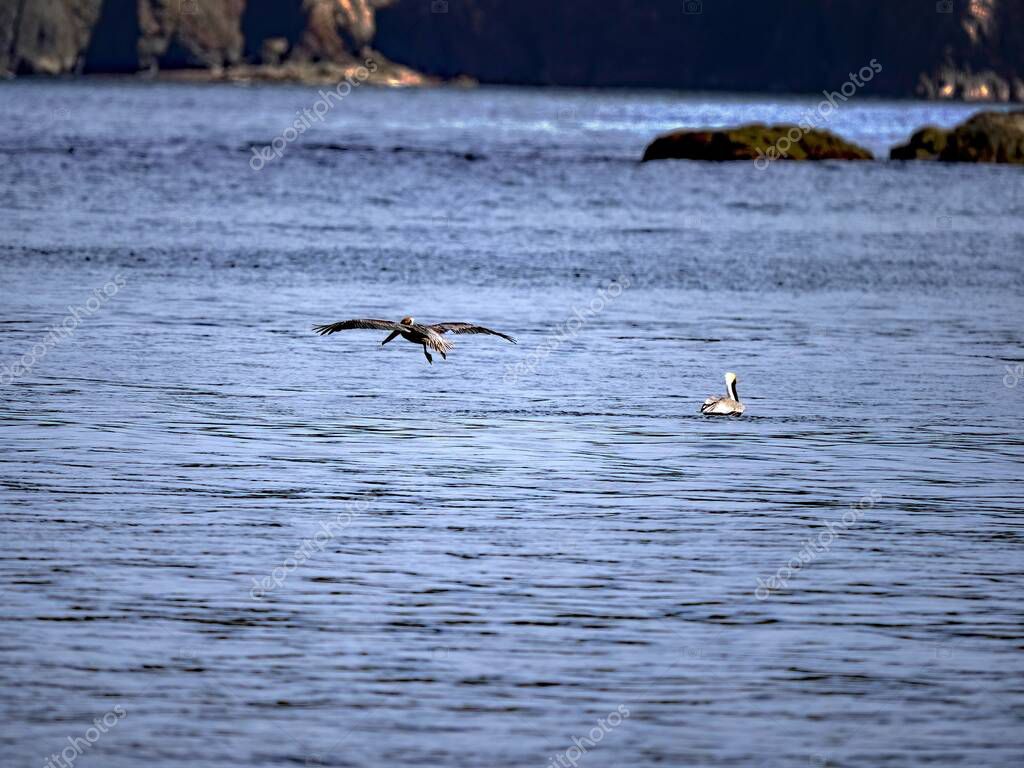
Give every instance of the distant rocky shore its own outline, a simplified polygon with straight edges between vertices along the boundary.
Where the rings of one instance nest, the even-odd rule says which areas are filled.
[[[245,64],[205,69],[160,70],[153,73],[154,78],[162,80],[192,82],[269,83],[282,82],[321,86],[338,84],[352,78],[365,66],[363,62],[345,64],[330,62],[290,62],[276,65],[265,64],[255,65]],[[439,79],[427,76],[381,57],[374,59],[372,53],[365,59],[375,65],[365,80],[367,84],[380,87],[419,87],[442,84]]]
[[[593,87],[646,87],[727,92],[814,93],[837,88],[856,70],[876,58],[885,72],[872,83],[870,96],[987,101],[1024,101],[1024,3],[999,0],[950,0],[894,3],[889,0],[833,0],[827,4],[793,0],[713,0],[514,0],[0,0],[0,72],[11,75],[144,74],[201,80],[325,82],[372,56],[380,67],[371,82],[380,85],[427,85],[442,81]]]
[[[17,75],[126,74],[197,81],[283,81],[320,84],[339,82],[368,60],[376,62],[369,83],[384,86],[421,86],[438,81],[395,62],[372,47],[377,0],[47,0],[20,0],[0,5],[0,72]]]

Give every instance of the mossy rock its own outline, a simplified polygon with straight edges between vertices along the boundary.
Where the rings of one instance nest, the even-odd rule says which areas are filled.
[[[683,159],[713,161],[753,160],[765,164],[775,160],[869,160],[874,158],[871,152],[826,130],[816,129],[805,130],[799,126],[787,124],[769,126],[758,122],[733,128],[675,131],[658,137],[646,148],[642,161],[669,159]]]
[[[937,160],[945,162],[958,162],[1024,164],[1024,111],[1019,110],[1011,112],[982,111],[948,132],[931,126],[916,131],[907,144],[893,148],[890,153],[890,158],[898,160]]]
[[[981,112],[954,129],[948,136],[946,145],[940,155],[940,160],[948,162],[968,162],[1024,164],[1024,111],[1010,112]]]
[[[890,152],[890,159],[897,160],[908,160],[937,159],[946,146],[948,133],[943,129],[933,126],[927,126],[915,132],[907,144],[895,147]]]

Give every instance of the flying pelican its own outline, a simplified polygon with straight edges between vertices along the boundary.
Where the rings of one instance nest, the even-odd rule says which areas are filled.
[[[701,413],[707,415],[741,415],[745,409],[744,404],[740,402],[736,389],[737,377],[734,372],[726,372],[725,377],[727,392],[725,396],[710,396],[705,400],[700,409]]]
[[[313,330],[321,335],[328,335],[342,330],[361,329],[387,330],[392,332],[381,342],[382,346],[400,335],[409,342],[422,345],[424,354],[428,362],[432,364],[430,349],[440,353],[443,359],[455,344],[443,338],[443,333],[450,332],[457,334],[484,334],[498,336],[514,344],[518,343],[513,337],[472,323],[450,322],[427,325],[415,323],[414,318],[406,315],[400,322],[372,319],[354,319],[326,325],[313,326]]]

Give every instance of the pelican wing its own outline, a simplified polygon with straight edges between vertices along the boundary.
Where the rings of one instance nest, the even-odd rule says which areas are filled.
[[[502,338],[514,344],[518,343],[514,338],[506,334],[481,326],[470,323],[458,322],[448,322],[429,325],[430,328],[440,334],[451,332],[454,334],[479,334],[494,335]]]
[[[714,406],[723,398],[714,396],[708,396],[705,400],[700,409],[702,413],[714,408]]]
[[[743,404],[727,397],[709,397],[705,401],[700,410],[701,414],[712,415],[721,415],[736,416],[740,415],[744,412],[745,408]]]
[[[326,335],[335,333],[343,330],[358,329],[367,329],[392,331],[399,330],[406,330],[409,328],[393,321],[372,319],[354,319],[331,324],[313,326],[313,330],[321,335]]]
[[[440,353],[446,354],[453,348],[454,343],[448,341],[438,332],[431,326],[418,326],[418,330],[420,330],[422,338],[422,343]]]

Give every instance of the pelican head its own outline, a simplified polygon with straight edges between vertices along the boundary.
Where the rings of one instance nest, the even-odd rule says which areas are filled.
[[[400,320],[400,324],[405,325],[414,325],[414,318],[410,316],[405,316]]]
[[[736,384],[738,380],[737,375],[733,372],[726,372],[724,377],[728,396],[732,399],[738,402],[739,400],[736,388]]]

